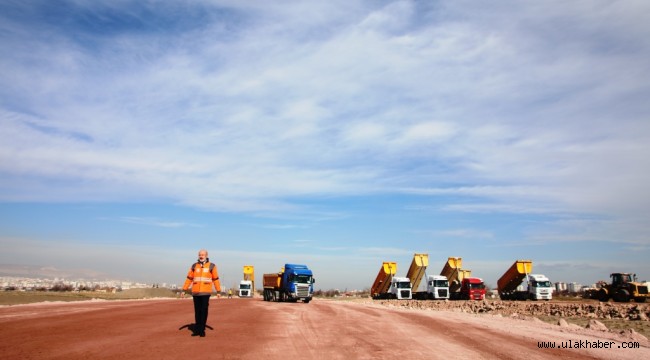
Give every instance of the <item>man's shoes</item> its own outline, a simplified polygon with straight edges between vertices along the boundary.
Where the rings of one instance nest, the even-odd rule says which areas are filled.
[[[199,336],[201,337],[205,337],[205,332],[201,332]]]
[[[199,336],[200,334],[201,333],[194,332],[190,335],[194,337],[195,336]]]

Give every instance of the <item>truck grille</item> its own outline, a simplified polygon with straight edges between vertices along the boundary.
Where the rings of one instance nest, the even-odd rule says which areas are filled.
[[[438,297],[447,297],[448,295],[448,290],[446,289],[438,289]]]
[[[245,291],[241,291],[241,296],[248,296],[248,291],[244,290]]]
[[[309,285],[296,285],[296,293],[297,297],[302,298],[310,297],[309,296]]]
[[[638,290],[639,294],[648,294],[648,287],[646,286],[638,286]]]
[[[408,290],[402,290],[400,291],[401,297],[402,298],[406,298],[410,297],[410,291]]]

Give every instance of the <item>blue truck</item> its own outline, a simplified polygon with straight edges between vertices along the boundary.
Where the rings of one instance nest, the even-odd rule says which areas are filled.
[[[313,297],[314,285],[315,280],[313,276],[312,270],[305,265],[293,264],[286,264],[279,273],[269,273],[263,275],[263,281],[264,291],[263,295],[264,301],[281,301],[296,302],[301,299],[304,303],[309,303]]]

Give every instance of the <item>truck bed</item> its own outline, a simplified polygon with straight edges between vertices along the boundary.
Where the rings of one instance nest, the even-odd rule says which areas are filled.
[[[532,271],[532,260],[516,260],[511,266],[497,282],[499,293],[510,292],[515,291],[525,278],[528,273],[529,275]]]

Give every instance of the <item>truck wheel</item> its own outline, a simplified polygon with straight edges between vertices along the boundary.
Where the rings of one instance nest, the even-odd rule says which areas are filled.
[[[634,297],[634,301],[638,303],[644,303],[646,301],[646,297],[636,297],[635,299]]]
[[[311,299],[303,299],[303,301],[305,304],[309,303]]]
[[[598,292],[598,298],[600,302],[607,302],[609,299],[608,293],[606,291],[602,290]]]
[[[629,292],[625,289],[621,289],[616,293],[615,297],[615,301],[622,302],[629,302],[630,300],[630,296]]]

